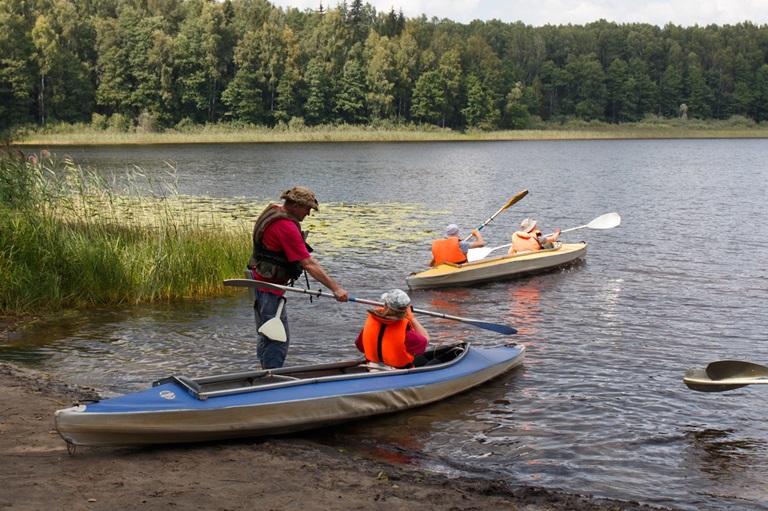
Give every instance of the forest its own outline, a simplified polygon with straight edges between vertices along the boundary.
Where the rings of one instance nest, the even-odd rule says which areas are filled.
[[[448,19],[406,18],[401,11],[380,12],[361,0],[303,10],[277,7],[265,0],[0,0],[0,129],[6,137],[15,130],[37,129],[64,124],[125,131],[161,132],[186,126],[225,123],[234,127],[352,125],[369,126],[430,125],[457,130],[525,129],[533,122],[595,121],[618,124],[656,118],[727,119],[738,117],[758,123],[768,120],[768,26],[745,21],[736,25],[683,27],[674,25],[622,24],[600,20],[584,25],[533,26],[496,20],[459,24]]]

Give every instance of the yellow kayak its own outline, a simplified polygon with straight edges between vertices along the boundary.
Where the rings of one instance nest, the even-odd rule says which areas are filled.
[[[410,290],[452,286],[458,286],[514,278],[524,275],[553,269],[568,264],[585,256],[587,248],[587,242],[571,243],[556,242],[553,248],[532,252],[526,252],[500,255],[462,264],[443,263],[427,270],[409,275],[405,280]]]

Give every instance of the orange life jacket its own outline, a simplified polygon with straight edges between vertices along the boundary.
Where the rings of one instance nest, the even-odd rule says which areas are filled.
[[[515,252],[532,251],[537,251],[541,249],[537,237],[540,233],[540,231],[535,230],[530,233],[520,231],[516,231],[512,236],[512,244]]]
[[[397,368],[402,368],[411,366],[414,360],[414,356],[406,351],[405,344],[406,331],[410,323],[407,318],[400,320],[393,318],[388,318],[381,315],[382,309],[368,310],[369,315],[363,328],[362,335],[363,346],[366,359],[372,362],[382,363]]]
[[[434,241],[432,245],[432,252],[435,262],[435,266],[444,262],[459,264],[467,262],[467,257],[461,250],[459,243],[459,238],[455,237],[451,237],[449,238],[439,239]]]

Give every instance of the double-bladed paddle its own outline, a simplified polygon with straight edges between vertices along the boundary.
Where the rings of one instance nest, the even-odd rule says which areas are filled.
[[[768,384],[768,367],[754,363],[734,360],[723,360],[709,363],[705,369],[690,369],[685,373],[684,382],[690,389],[705,392],[720,392],[732,390],[754,384]]]
[[[511,335],[517,333],[517,330],[509,326],[487,322],[479,320],[459,317],[420,309],[412,308],[412,312],[440,318],[463,322],[473,326],[506,335]],[[257,288],[269,288],[302,293],[317,296],[321,296],[335,298],[332,294],[319,291],[315,291],[297,287],[287,286],[249,279],[228,279],[223,281],[225,286]],[[350,296],[348,301],[375,306],[383,306],[383,303],[357,298]]]
[[[587,224],[577,227],[562,230],[560,234],[566,233],[586,228],[600,230],[613,228],[620,225],[621,219],[620,215],[614,211],[597,217]],[[512,244],[511,243],[500,246],[491,248],[485,247],[470,249],[467,255],[468,262],[476,261],[486,257],[492,252],[504,248],[509,248]],[[553,232],[546,237],[553,236]]]
[[[529,193],[528,190],[523,190],[513,197],[503,206],[495,213],[482,224],[478,228],[478,230],[481,230],[497,216],[511,206],[522,199]],[[471,234],[463,240],[463,241],[467,241],[471,238]]]

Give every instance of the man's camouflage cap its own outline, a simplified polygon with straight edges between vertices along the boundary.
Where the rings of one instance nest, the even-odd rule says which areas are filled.
[[[313,192],[307,188],[299,186],[284,191],[280,197],[281,200],[289,200],[301,205],[311,208],[319,212],[318,202]]]

